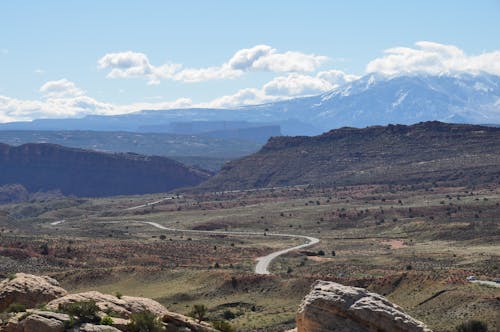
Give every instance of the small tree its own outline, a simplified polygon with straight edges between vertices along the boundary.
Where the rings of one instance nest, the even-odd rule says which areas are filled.
[[[191,316],[198,320],[198,322],[205,320],[207,312],[207,308],[205,305],[201,304],[195,304],[192,309],[190,313]]]

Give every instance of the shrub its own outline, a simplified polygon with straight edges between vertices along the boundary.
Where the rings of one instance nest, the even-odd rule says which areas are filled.
[[[123,295],[122,293],[118,292],[116,292],[115,295],[118,299],[121,299]]]
[[[83,301],[71,303],[66,303],[58,305],[60,311],[69,315],[78,317],[79,322],[91,323],[95,323],[101,321],[97,315],[99,309],[95,301],[91,300],[89,301]]]
[[[481,321],[477,320],[469,320],[469,321],[462,323],[461,324],[457,326],[455,330],[458,332],[486,332],[488,331],[487,324]]]
[[[190,317],[191,316],[198,320],[198,322],[200,322],[206,318],[207,309],[205,305],[199,304],[195,304],[192,309],[190,313]]]
[[[222,332],[236,332],[235,328],[231,326],[228,322],[224,321],[216,321],[212,323],[212,324],[214,328]]]
[[[142,311],[144,312],[135,313],[130,316],[130,322],[128,326],[130,332],[157,332],[164,331],[162,324],[159,320],[152,312],[148,311]]]
[[[102,317],[99,324],[102,325],[111,325],[113,324],[113,320],[112,317],[108,316],[103,316],[105,317]]]
[[[230,310],[225,310],[223,313],[223,318],[227,320],[230,320],[235,318],[237,316]]]
[[[18,303],[12,303],[6,308],[6,312],[11,313],[25,312],[26,310],[26,306],[22,304]]]

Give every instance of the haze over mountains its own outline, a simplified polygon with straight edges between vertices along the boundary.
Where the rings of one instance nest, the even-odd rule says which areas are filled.
[[[89,130],[151,132],[174,132],[188,121],[192,129],[204,122],[222,123],[227,122],[242,122],[272,125],[280,125],[283,135],[316,135],[329,130],[346,126],[361,127],[394,123],[407,124],[433,120],[457,123],[500,124],[500,77],[484,73],[475,75],[463,73],[454,75],[417,75],[389,77],[372,74],[341,86],[332,91],[320,95],[252,106],[247,106],[231,109],[188,109],[146,110],[140,112],[113,116],[87,116],[81,119],[44,119],[31,122],[17,122],[1,124],[0,130]],[[219,130],[215,124],[212,131]]]

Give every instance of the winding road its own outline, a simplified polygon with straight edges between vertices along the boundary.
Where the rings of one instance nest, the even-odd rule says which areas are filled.
[[[301,235],[278,233],[243,232],[217,231],[191,230],[184,230],[166,227],[155,222],[142,222],[159,229],[176,232],[203,234],[225,235],[240,236],[263,236],[263,235],[275,237],[296,238],[301,238],[307,240],[308,242],[297,246],[277,251],[262,257],[257,258],[257,263],[255,267],[255,274],[265,275],[270,274],[269,266],[274,259],[289,252],[311,246],[320,242],[321,241],[317,238]]]

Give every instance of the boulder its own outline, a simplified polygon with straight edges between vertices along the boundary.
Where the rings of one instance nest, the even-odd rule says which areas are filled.
[[[65,314],[39,310],[28,310],[27,312],[19,313],[12,317],[2,331],[9,332],[28,332],[32,331],[43,332],[63,332],[70,322],[70,317]]]
[[[71,294],[55,299],[47,304],[47,308],[51,310],[57,310],[61,304],[71,303],[85,301],[95,301],[100,310],[105,313],[108,312],[113,312],[113,314],[128,319],[132,313],[140,312],[148,310],[158,316],[162,316],[168,310],[157,302],[153,300],[144,298],[124,296],[119,298],[115,296],[101,293],[96,291],[90,291],[81,293]]]
[[[38,276],[22,273],[18,273],[12,278],[5,279],[0,282],[0,312],[5,310],[10,304],[15,303],[22,304],[29,308],[32,308],[40,304],[48,302],[56,298],[63,296],[67,294],[66,290],[60,287],[58,282],[56,280],[46,276]]]
[[[297,332],[325,332],[329,331],[350,332],[378,332],[382,331],[401,332],[431,332],[424,324],[403,312],[402,308],[392,303],[384,297],[361,288],[345,286],[337,283],[324,281],[318,281],[313,285],[309,294],[305,297],[300,306],[297,315]]]
[[[85,323],[78,327],[76,327],[72,330],[69,331],[76,332],[120,332],[122,331],[112,326],[102,325],[96,325],[88,323]]]

